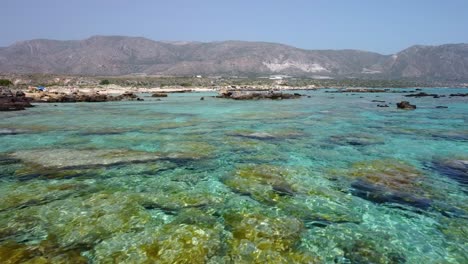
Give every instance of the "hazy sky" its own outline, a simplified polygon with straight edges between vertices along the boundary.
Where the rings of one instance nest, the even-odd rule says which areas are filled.
[[[286,1],[240,0],[166,0],[22,0],[0,0],[2,12],[0,24],[0,46],[7,46],[17,41],[37,38],[60,39],[82,39],[95,35],[118,35],[141,36],[156,40],[184,40],[205,41],[240,40],[277,42],[307,49],[358,49],[390,54],[415,44],[435,44],[468,42],[468,0],[291,0]]]

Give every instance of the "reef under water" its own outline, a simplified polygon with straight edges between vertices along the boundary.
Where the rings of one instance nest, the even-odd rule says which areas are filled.
[[[389,107],[378,107],[373,93],[346,94],[334,93],[332,98],[324,90],[300,92],[306,95],[294,100],[237,101],[218,98],[209,93],[171,94],[159,101],[149,98],[142,102],[128,102],[41,104],[24,112],[0,112],[0,263],[468,263],[468,99],[462,97],[410,98],[411,103],[417,105],[416,110],[400,110],[395,104],[406,99],[402,93],[378,93],[379,100],[385,100]],[[454,94],[462,89],[424,89],[427,93]],[[437,108],[440,104],[449,108]]]

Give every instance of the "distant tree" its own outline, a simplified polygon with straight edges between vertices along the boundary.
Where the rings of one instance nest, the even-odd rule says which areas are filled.
[[[10,80],[6,79],[0,79],[0,86],[9,86],[13,84]]]
[[[105,80],[101,80],[99,84],[102,85],[109,85],[110,83],[110,81],[106,79]]]
[[[193,85],[190,83],[181,83],[180,86],[185,87],[189,87]]]

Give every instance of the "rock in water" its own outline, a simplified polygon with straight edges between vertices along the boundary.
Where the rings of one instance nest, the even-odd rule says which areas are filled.
[[[416,109],[416,105],[412,105],[407,101],[402,101],[399,103],[397,103],[397,108],[400,109],[408,110],[412,110]]]
[[[14,93],[9,89],[5,87],[0,87],[0,111],[14,111],[23,110],[27,107],[33,107],[30,103],[30,98],[26,97],[24,93],[20,91]]]
[[[152,96],[153,97],[167,97],[168,96],[167,93],[163,93],[155,92],[157,93],[153,93]]]
[[[414,98],[428,97],[439,98],[441,97],[437,94],[428,94],[424,92],[421,92],[417,93],[405,95],[405,97],[416,97]]]
[[[301,97],[301,95],[296,93],[294,94],[285,93],[273,92],[249,92],[229,91],[223,91],[216,97],[221,98],[239,100],[253,100],[270,99],[274,100],[291,99],[296,99]]]
[[[468,160],[441,160],[433,162],[431,167],[438,172],[443,175],[447,176],[447,177],[456,181],[462,185],[468,186]]]

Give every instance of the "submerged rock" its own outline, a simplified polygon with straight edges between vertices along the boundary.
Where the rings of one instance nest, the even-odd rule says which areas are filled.
[[[354,133],[350,134],[331,136],[329,139],[332,143],[341,145],[362,146],[375,145],[379,144],[383,144],[386,142],[381,138],[377,137],[373,135],[362,133],[360,134]]]
[[[225,178],[223,182],[234,191],[242,194],[249,195],[260,202],[273,203],[277,202],[281,196],[291,196],[295,194],[295,189],[287,180],[289,172],[283,168],[267,165],[252,165],[250,166],[240,167],[235,173]]]
[[[245,132],[236,132],[238,133],[234,133],[230,134],[230,135],[242,137],[254,139],[267,140],[275,139],[276,137],[273,135],[269,133],[265,132],[255,132],[251,133]]]
[[[464,263],[468,258],[468,251],[466,250],[468,233],[468,227],[466,217],[465,219],[459,218],[442,218],[438,225],[438,228],[444,235],[448,240],[453,241],[451,247],[450,254],[455,263]]]
[[[158,233],[158,237],[153,243],[141,246],[145,253],[149,262],[154,263],[205,263],[212,257],[218,254],[222,247],[221,238],[221,233],[222,229],[218,225],[213,228],[206,228],[195,225],[188,225],[184,224],[180,225],[174,225],[170,224],[163,227]]]
[[[406,258],[403,254],[396,252],[386,252],[380,248],[379,250],[379,245],[376,245],[370,237],[366,239],[357,239],[349,243],[343,243],[344,257],[352,263],[380,263],[399,264],[403,264],[407,262]]]
[[[265,140],[285,139],[292,138],[297,138],[304,135],[302,134],[304,133],[297,131],[287,131],[265,132],[260,132],[242,131],[239,131],[235,132],[229,133],[229,135],[234,136],[248,138],[252,139]]]
[[[71,182],[49,183],[48,184],[41,182],[33,182],[31,183],[15,183],[3,184],[0,190],[0,198],[2,202],[0,205],[0,212],[8,210],[25,208],[34,206],[47,204],[57,200],[61,200],[77,194],[89,192],[93,188],[85,184],[75,183]]]
[[[302,220],[307,227],[315,226],[320,227],[325,227],[332,224],[353,223],[361,223],[361,217],[358,213],[354,212],[347,207],[351,203],[340,203],[340,199],[338,195],[343,195],[337,193],[335,197],[331,198],[316,195],[300,197],[286,197],[280,200],[276,205],[279,208],[284,211],[286,215],[292,216]]]
[[[92,246],[97,242],[121,232],[129,232],[141,230],[151,219],[150,215],[140,204],[141,201],[139,196],[120,192],[111,193],[99,192],[88,196],[69,199],[52,203],[45,207],[40,208],[39,214],[41,215],[43,220],[49,223],[48,230],[49,235],[54,235],[57,239],[57,244],[63,247],[68,247],[76,245],[87,245]]]
[[[21,129],[11,128],[0,128],[0,136],[9,135],[25,134],[27,133],[31,131]]]
[[[397,108],[400,109],[408,110],[412,110],[416,109],[416,105],[412,105],[407,101],[402,101],[398,103],[397,104]]]
[[[211,216],[200,211],[193,211],[192,209],[189,213],[176,216],[172,222],[159,226],[148,225],[145,229],[140,232],[132,233],[121,233],[103,241],[95,246],[93,254],[98,263],[219,263],[217,260],[225,255],[225,245],[223,239],[225,232],[221,224],[217,222]],[[208,222],[204,221],[209,218]]]
[[[410,166],[400,162],[388,160],[376,160],[378,161],[362,162],[354,164],[351,169],[348,176],[355,179],[351,184],[351,192],[356,196],[378,203],[394,203],[412,206],[416,208],[427,209],[431,206],[430,194],[422,187],[421,183],[423,179],[422,173]]]
[[[233,263],[319,263],[318,259],[311,255],[300,251],[297,247],[300,241],[301,234],[304,229],[302,222],[292,217],[272,217],[259,213],[226,212],[223,216],[226,225],[233,235],[228,243],[229,247],[228,252],[230,258]]]
[[[460,184],[468,187],[468,159],[455,159],[453,160],[437,160],[433,162],[431,167],[436,171],[441,174],[451,179],[456,181]]]
[[[11,157],[22,160],[22,161],[30,164],[34,164],[45,167],[50,167],[66,169],[82,169],[120,164],[138,163],[156,161],[162,158],[155,153],[116,149],[92,149],[84,150],[62,149],[40,149],[38,150],[26,150],[14,152]]]
[[[23,244],[13,241],[7,241],[7,242],[0,244],[0,262],[5,264],[22,263],[38,264],[59,263],[65,263],[84,264],[89,263],[88,259],[82,256],[81,253],[82,249],[63,249],[54,247],[54,244],[46,241],[37,245],[31,245]]]
[[[394,203],[412,206],[416,208],[422,209],[426,210],[431,207],[432,202],[430,199],[417,197],[412,194],[393,190],[394,191],[390,191],[382,186],[376,185],[362,180],[358,180],[353,182],[351,186],[353,195],[357,196],[376,203]]]

